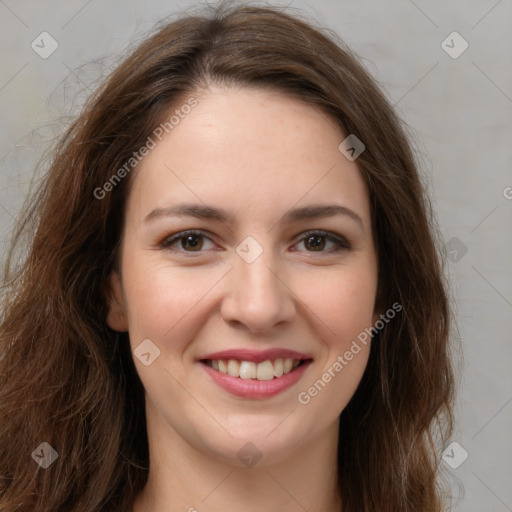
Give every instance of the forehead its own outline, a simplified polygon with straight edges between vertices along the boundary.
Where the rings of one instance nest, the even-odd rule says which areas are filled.
[[[362,217],[369,216],[366,186],[356,163],[346,159],[337,148],[346,136],[336,122],[317,107],[279,92],[249,88],[233,89],[216,88],[194,96],[198,105],[181,116],[178,123],[156,145],[142,161],[135,173],[130,206],[136,205],[141,216],[148,207],[167,206],[171,203],[192,200],[261,215],[282,210],[287,207],[304,205],[310,202],[341,202],[354,209],[358,208]],[[181,108],[177,103],[171,110],[168,117]]]

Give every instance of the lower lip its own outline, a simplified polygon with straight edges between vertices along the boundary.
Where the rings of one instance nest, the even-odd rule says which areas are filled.
[[[201,365],[217,385],[234,395],[245,398],[255,399],[260,398],[268,398],[276,395],[293,386],[302,376],[312,361],[310,360],[305,362],[290,372],[272,380],[262,381],[255,379],[244,379],[225,374],[218,371],[203,363]]]

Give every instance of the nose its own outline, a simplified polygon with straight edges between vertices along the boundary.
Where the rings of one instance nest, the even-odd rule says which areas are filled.
[[[233,324],[243,325],[253,333],[270,333],[275,326],[287,324],[292,320],[296,312],[294,295],[273,256],[270,250],[266,250],[254,261],[249,263],[237,255],[235,255],[234,271],[229,272],[226,284],[226,289],[221,308],[221,315],[226,322]]]

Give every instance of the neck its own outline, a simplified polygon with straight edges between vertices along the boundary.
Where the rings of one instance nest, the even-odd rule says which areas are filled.
[[[185,440],[160,416],[153,415],[154,411],[147,411],[150,470],[146,486],[136,497],[132,512],[199,512],[206,510],[213,512],[242,509],[246,512],[293,512],[307,510],[319,512],[341,512],[341,501],[338,493],[337,464],[338,420],[320,436],[305,443],[295,453],[279,462],[263,465],[256,464],[252,467],[242,467],[238,461],[222,459],[213,454],[202,451]]]

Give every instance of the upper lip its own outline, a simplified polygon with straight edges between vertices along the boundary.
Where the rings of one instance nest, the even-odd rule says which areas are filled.
[[[207,354],[199,358],[199,360],[227,360],[231,359],[243,361],[249,361],[259,363],[267,360],[284,359],[288,358],[293,359],[307,360],[312,358],[311,354],[302,353],[289,349],[274,348],[260,351],[259,350],[243,349],[230,349]]]

